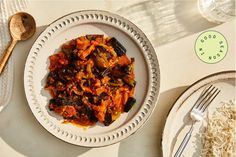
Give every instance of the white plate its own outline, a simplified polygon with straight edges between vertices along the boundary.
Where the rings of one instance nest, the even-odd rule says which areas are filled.
[[[26,63],[24,74],[24,83],[25,91],[29,106],[36,118],[44,128],[57,137],[67,142],[77,145],[89,147],[96,147],[108,145],[118,142],[123,139],[134,133],[139,127],[143,125],[151,114],[155,106],[159,92],[160,79],[159,68],[157,57],[153,48],[146,36],[133,24],[127,20],[117,15],[103,11],[90,10],[88,11],[75,12],[60,18],[48,26],[35,42],[28,56]],[[48,70],[49,62],[48,57],[57,51],[62,44],[72,39],[87,34],[103,34],[115,37],[126,47],[128,57],[135,57],[135,72],[137,84],[135,91],[136,104],[129,113],[125,113],[109,126],[107,127],[97,124],[89,129],[85,129],[69,124],[62,124],[62,119],[48,110],[48,104],[50,96],[44,88],[45,84],[45,80],[49,71]]]
[[[172,157],[176,151],[182,140],[189,129],[191,125],[184,125],[190,121],[189,113],[195,102],[203,90],[210,84],[212,84],[222,90],[217,97],[213,101],[209,106],[207,112],[210,116],[215,110],[217,106],[218,108],[222,103],[220,102],[227,102],[230,100],[235,100],[236,93],[236,77],[236,71],[225,71],[227,72],[222,72],[210,75],[198,81],[189,87],[178,99],[171,110],[166,121],[162,139],[162,149],[163,157]],[[190,156],[195,157],[199,157],[202,146],[201,143],[200,134],[203,124],[205,124],[207,119],[207,115],[202,122],[198,122],[194,127],[194,132],[193,130],[192,136],[186,148],[183,153],[183,156],[188,157]]]

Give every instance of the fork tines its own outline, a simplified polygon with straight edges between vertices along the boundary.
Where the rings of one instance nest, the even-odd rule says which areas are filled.
[[[203,91],[194,105],[194,108],[196,108],[202,111],[203,113],[205,110],[208,106],[215,98],[220,92],[220,89],[219,89],[212,85],[209,86],[209,87],[204,90]]]

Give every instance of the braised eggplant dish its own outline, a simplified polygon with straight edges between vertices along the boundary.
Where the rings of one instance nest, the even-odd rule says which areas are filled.
[[[134,95],[134,91],[136,83],[134,72],[134,58],[128,58],[126,54],[126,49],[115,37],[106,37],[103,35],[87,35],[85,36],[81,36],[62,45],[59,51],[49,57],[50,62],[49,69],[49,73],[47,77],[45,88],[50,92],[51,98],[48,106],[51,111],[63,117],[65,123],[66,122],[76,124],[83,126],[93,126],[97,121],[107,126],[113,122],[124,112],[128,112],[136,102]]]

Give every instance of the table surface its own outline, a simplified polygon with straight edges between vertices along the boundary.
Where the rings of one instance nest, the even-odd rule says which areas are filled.
[[[37,36],[45,29],[47,25],[59,17],[74,11],[89,9],[102,9],[121,14],[128,18],[136,24],[135,18],[126,11],[121,9],[125,7],[135,8],[147,5],[140,0],[129,1],[99,0],[95,1],[89,0],[86,1],[64,0],[57,1],[53,0],[48,1],[44,0],[34,0],[29,2],[27,9],[25,11],[31,14],[35,17],[37,24],[37,31],[33,38],[27,41],[18,43],[13,52],[14,64],[14,84],[12,97],[9,104],[0,114],[0,156],[3,157],[60,157],[90,157],[94,156],[113,157],[126,157],[135,156],[142,157],[146,156],[151,157],[161,157],[161,139],[166,117],[168,113],[178,96],[190,85],[199,79],[213,73],[228,70],[235,70],[235,23],[235,19],[229,22],[219,25],[214,24],[207,21],[189,9],[189,13],[181,11],[177,6],[175,14],[179,14],[175,20],[181,26],[182,32],[176,35],[174,31],[176,23],[169,24],[169,30],[173,31],[163,36],[159,36],[151,41],[155,47],[159,62],[161,73],[161,87],[159,100],[153,114],[147,123],[133,135],[119,143],[110,146],[99,148],[87,148],[75,146],[64,142],[58,139],[45,130],[37,121],[34,117],[29,107],[24,93],[23,76],[24,67],[27,56],[30,49]],[[220,62],[216,64],[208,64],[204,63],[198,59],[194,51],[194,44],[197,37],[201,32],[209,29],[216,30],[222,33],[228,41],[229,49],[225,58]],[[137,25],[151,36],[153,34],[147,31],[142,24],[137,22]],[[182,1],[182,6],[187,7],[192,5],[196,2],[187,3]],[[163,25],[157,25],[153,28],[158,32]],[[166,2],[160,5],[168,5],[168,2]]]

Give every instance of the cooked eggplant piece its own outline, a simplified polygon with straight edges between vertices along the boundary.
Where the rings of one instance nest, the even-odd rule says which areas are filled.
[[[78,111],[77,117],[78,115],[82,120],[86,120],[87,122],[87,120],[92,122],[96,122],[97,121],[97,117],[96,119],[94,112],[91,107],[85,105],[81,106],[81,107]]]
[[[125,73],[128,74],[132,71],[132,67],[129,63],[129,65],[125,65],[120,67],[120,70]]]
[[[100,53],[101,52],[106,52],[106,49],[104,47],[100,46],[96,46],[96,52]]]
[[[59,90],[55,91],[57,92],[57,97],[60,98],[67,97],[68,95],[66,91],[65,90],[61,91],[57,91]]]
[[[91,69],[94,75],[95,74],[96,76],[101,74],[100,73],[100,72],[98,68],[94,66],[95,67],[91,67],[93,68]]]
[[[63,45],[62,47],[62,51],[68,56],[69,56],[73,53],[73,49],[69,46],[71,45]]]
[[[73,79],[73,78],[78,71],[71,66],[66,66],[68,67],[63,67],[62,69],[58,70],[58,75],[60,79],[64,82],[66,82]]]
[[[132,97],[129,97],[124,107],[124,112],[128,112],[133,106],[136,102],[136,99]]]
[[[121,80],[123,79],[115,79],[117,80],[114,79],[110,81],[109,84],[111,86],[114,88],[115,87],[120,87],[124,85],[123,81]]]
[[[126,76],[122,78],[125,83],[132,87],[135,87],[136,83],[136,81],[127,75]]]
[[[81,106],[82,105],[82,101],[80,100],[74,100],[67,98],[69,99],[61,98],[53,98],[55,99],[50,99],[50,100],[49,104],[53,104],[57,106],[73,105],[76,105]]]
[[[120,87],[124,84],[120,83],[111,83],[113,82],[109,83],[110,86],[116,87]]]
[[[112,57],[112,56],[111,52],[109,52],[103,47],[104,45],[100,46],[96,46],[96,51],[98,54],[101,53],[105,53],[106,54],[106,58],[109,59],[113,58]],[[94,53],[95,55],[97,54],[95,53]]]
[[[122,55],[126,54],[126,49],[117,39],[113,37],[113,39],[112,37],[109,41],[114,49],[118,56],[122,56]]]
[[[82,79],[84,80],[83,86],[88,87],[92,86],[91,85],[91,80],[86,80]]]
[[[114,77],[119,78],[125,77],[124,76],[127,74],[123,72],[119,67],[114,67],[116,68],[113,68],[111,72],[113,74],[110,74]]]
[[[105,36],[103,35],[96,34],[92,34],[90,35],[86,35],[86,38],[89,40],[95,40],[97,38],[103,38]]]
[[[96,105],[100,105],[101,104],[101,100],[102,100],[100,96],[93,96],[92,101],[92,103]]]
[[[58,79],[58,74],[55,72],[50,72],[48,76],[47,77],[47,82],[46,87],[55,83]]]
[[[104,77],[111,73],[111,69],[107,68],[108,69],[103,70],[100,74],[101,77]]]
[[[70,44],[68,45],[69,44],[65,44],[61,46],[63,47],[61,48],[63,53],[67,56],[68,59],[72,62],[72,61],[77,59],[77,52],[78,50],[73,47],[76,47]]]
[[[99,69],[101,69],[109,67],[109,64],[106,58],[105,57],[105,56],[100,55],[102,56],[97,55],[95,59],[95,63]]]
[[[112,114],[108,112],[106,112],[105,117],[104,125],[107,126],[108,126],[113,122],[112,119]]]
[[[120,71],[121,71],[127,74],[130,74],[133,70],[134,64],[133,66],[134,62],[134,58],[131,58],[131,63],[129,64],[123,65],[119,67]]]
[[[101,93],[98,97],[97,95],[93,95],[90,93],[86,93],[86,96],[88,96],[88,100],[91,104],[96,105],[101,105],[102,98],[103,100],[107,95],[107,94],[103,92],[104,93]]]

